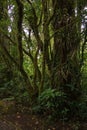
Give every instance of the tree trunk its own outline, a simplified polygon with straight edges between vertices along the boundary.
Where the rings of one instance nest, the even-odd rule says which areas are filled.
[[[53,6],[54,16],[53,23],[52,23],[55,35],[54,36],[54,42],[53,55],[52,72],[52,84],[53,88],[56,88],[63,91],[68,95],[71,100],[78,98],[80,83],[80,74],[79,59],[78,55],[79,51],[79,42],[77,30],[76,24],[75,9],[75,4],[73,0],[69,1],[59,0],[53,0]],[[60,31],[57,31],[58,30]],[[55,33],[56,32],[58,33]]]

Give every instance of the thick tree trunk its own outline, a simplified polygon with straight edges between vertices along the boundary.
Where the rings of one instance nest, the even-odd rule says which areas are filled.
[[[54,44],[53,53],[52,76],[52,86],[55,88],[59,89],[63,91],[68,95],[70,99],[75,99],[78,97],[80,84],[80,73],[79,60],[78,56],[79,48],[79,44],[80,44],[78,39],[78,35],[76,26],[76,22],[74,2],[73,0],[69,1],[59,0],[53,0],[53,10],[54,12],[53,27],[55,33],[58,29],[59,31],[54,36]]]

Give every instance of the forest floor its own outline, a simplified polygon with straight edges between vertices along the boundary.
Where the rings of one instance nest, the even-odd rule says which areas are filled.
[[[31,113],[31,112],[29,113],[25,112],[21,112],[15,111],[17,112],[11,111],[11,113],[7,113],[7,112],[1,114],[1,110],[0,112],[0,130],[87,130],[87,123],[82,123],[77,121],[69,122],[65,122],[67,123],[60,121],[56,121],[54,124],[54,121],[48,121],[48,119],[39,115],[40,116]],[[4,111],[6,111],[5,109]]]

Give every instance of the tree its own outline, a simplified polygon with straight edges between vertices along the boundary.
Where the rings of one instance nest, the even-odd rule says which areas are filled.
[[[78,98],[78,94],[80,87],[80,76],[79,55],[79,50],[80,42],[78,34],[77,22],[77,18],[75,15],[75,2],[73,1],[66,1],[68,2],[62,1],[57,1],[55,0],[55,2],[53,1],[54,18],[53,23],[53,28],[55,33],[57,30],[61,30],[59,32],[54,35],[54,40],[53,57],[53,69],[56,71],[53,71],[53,75],[54,77],[58,76],[57,77],[56,81],[55,78],[53,79],[54,83],[54,86],[58,86],[60,88],[58,89],[63,89],[64,92],[68,94],[68,95],[72,100]]]
[[[80,1],[67,0],[69,1],[59,0],[45,0],[39,1],[41,0],[33,1],[28,0],[26,1],[17,0],[14,2],[13,0],[9,3],[14,7],[11,11],[11,13],[16,11],[16,13],[13,13],[16,19],[10,20],[11,33],[5,33],[4,31],[4,35],[11,45],[11,47],[15,48],[18,57],[14,57],[13,53],[9,51],[6,47],[2,46],[3,50],[4,48],[4,53],[7,57],[16,67],[21,73],[26,83],[26,87],[30,95],[40,94],[44,89],[47,83],[48,87],[54,88],[61,91],[65,92],[69,99],[70,100],[75,100],[79,98],[80,90],[80,56],[79,58],[80,52],[80,32],[81,24],[81,20],[78,19],[78,15],[79,16],[81,12],[77,10],[77,16],[75,13],[75,9],[76,7],[80,8],[78,2]],[[30,63],[29,66],[33,66],[32,78],[31,80],[31,75],[27,70],[24,65],[26,60],[27,58],[27,63]],[[14,27],[13,20],[15,24],[15,29]],[[11,19],[12,16],[8,17]],[[16,38],[13,37],[15,36]]]

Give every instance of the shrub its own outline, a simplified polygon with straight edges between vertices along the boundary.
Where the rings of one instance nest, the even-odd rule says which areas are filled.
[[[41,94],[38,98],[38,100],[37,105],[33,108],[34,112],[40,113],[41,114],[45,114],[52,117],[56,118],[60,118],[65,120],[66,118],[66,117],[68,110],[66,107],[66,96],[63,92],[59,91],[55,90],[57,89],[52,89],[51,88],[47,89],[41,93]]]
[[[84,101],[80,103],[79,106],[79,119],[83,121],[87,121],[87,102],[85,101]]]

